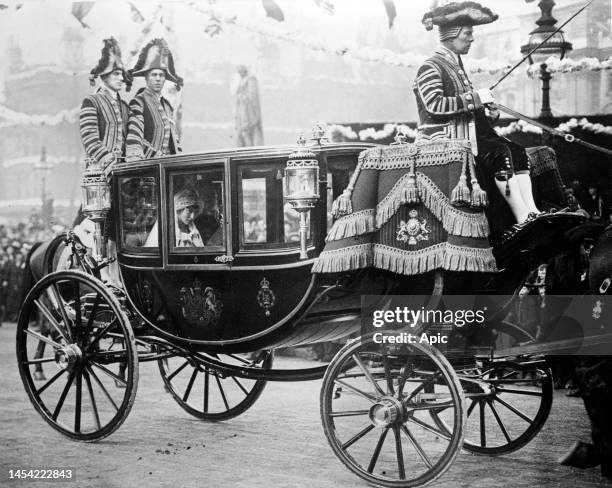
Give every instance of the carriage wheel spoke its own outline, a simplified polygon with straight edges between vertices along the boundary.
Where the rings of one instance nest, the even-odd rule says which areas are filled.
[[[332,412],[328,415],[331,417],[341,417],[356,416],[365,415],[369,414],[369,410],[356,410],[352,411],[348,411]]]
[[[387,434],[389,429],[385,428],[382,432],[380,436],[369,464],[367,469],[368,473],[372,473],[373,471],[379,456]]]
[[[36,338],[41,341],[46,343],[58,349],[62,347],[60,344],[45,336],[37,332],[27,329],[23,329],[26,334]]]
[[[31,365],[32,364],[39,364],[43,363],[54,362],[55,361],[55,357],[48,357],[46,358],[41,358],[24,361],[23,364]]]
[[[89,375],[84,369],[83,374],[85,378],[89,395],[91,401],[93,414],[96,425],[96,429],[99,430],[101,429],[101,425],[98,411],[91,382]]]
[[[509,404],[500,398],[496,396],[495,400],[499,402],[502,405],[506,407],[506,408],[514,413],[525,421],[530,424],[533,424],[533,419],[532,419],[515,407]]]
[[[183,396],[183,402],[187,402],[189,396],[198,373],[198,369],[196,368],[195,367],[191,376],[187,387]]]
[[[72,371],[69,376],[66,384],[59,399],[55,409],[52,415],[52,420],[56,421],[59,414],[64,403],[66,397],[74,379],[74,371]]]
[[[115,402],[109,393],[95,373],[89,366],[85,366],[88,372],[94,379],[105,395],[106,397],[113,406],[118,413],[119,409]]]
[[[339,379],[335,379],[334,382],[341,385],[356,394],[368,400],[373,403],[377,402],[376,401],[376,398],[372,395],[361,390]]]
[[[345,443],[341,446],[343,450],[347,449],[353,444],[359,440],[369,432],[374,429],[374,425],[370,424],[369,425],[359,432]]]
[[[428,424],[417,417],[411,416],[408,420],[415,423],[424,429],[438,436],[447,440],[450,440],[450,435],[442,431],[435,427]]]
[[[66,370],[62,369],[51,378],[47,383],[37,390],[36,389],[36,394],[39,395],[55,382],[60,376],[66,372]]]
[[[497,386],[496,391],[502,393],[510,393],[523,395],[534,396],[542,396],[542,392],[530,390],[514,389],[502,387],[498,387]]]
[[[393,380],[391,374],[388,356],[383,354],[382,359],[383,357],[383,365],[387,386],[387,394],[393,395],[395,392],[395,390],[393,386]]]
[[[95,297],[91,312],[87,323],[87,327],[89,330],[92,326],[100,303],[101,297],[99,293],[96,293],[96,297]]]
[[[101,329],[98,329],[94,335],[93,338],[92,342],[87,346],[86,351],[90,351],[92,347],[100,341],[100,340],[113,325],[118,324],[118,319],[116,318],[109,323]]]
[[[413,435],[408,429],[405,425],[400,426],[408,438],[410,442],[428,468],[432,468],[433,464],[423,449],[419,444],[416,439]]]
[[[245,395],[248,395],[249,393],[248,391],[236,377],[232,376],[232,380],[235,382]]]
[[[482,447],[486,447],[486,437],[485,414],[485,406],[484,402],[478,402],[479,404],[480,434],[480,439],[481,445]]]
[[[398,427],[393,427],[393,430],[395,438],[396,452],[399,475],[399,479],[405,479],[405,471],[402,446],[401,437],[400,431]]]
[[[477,404],[478,404],[478,401],[474,399],[472,399],[472,402],[469,407],[467,411],[467,417],[469,417],[472,412]]]
[[[68,316],[64,307],[64,301],[60,293],[58,288],[57,283],[52,283],[51,287],[56,301],[57,301],[57,306],[62,318],[69,336],[72,342],[74,342],[74,338],[72,332]]]
[[[204,402],[203,409],[204,413],[208,413],[209,395],[209,378],[210,376],[207,368],[206,367],[204,374]]]
[[[80,433],[81,429],[81,418],[82,396],[82,372],[80,369],[76,374],[76,389],[75,410],[74,429],[76,433]]]
[[[78,281],[74,281],[75,289],[74,307],[75,311],[75,323],[78,327],[82,327],[81,306],[80,287]],[[80,333],[82,334],[82,330]]]
[[[51,312],[40,300],[36,299],[34,302],[36,306],[39,310],[44,316],[51,325],[63,339],[67,342],[69,342],[68,338],[66,337],[65,333],[57,320],[53,316]]]
[[[177,368],[174,372],[167,376],[167,379],[169,382],[186,367],[189,363],[189,362],[187,359],[181,366]]]
[[[225,392],[221,384],[221,382],[218,376],[216,374],[215,376],[216,382],[217,384],[223,400],[226,410],[229,410],[230,408],[228,402],[226,398]]]
[[[91,361],[91,365],[95,366],[101,370],[103,372],[109,376],[123,385],[127,386],[127,384],[126,380],[109,370],[109,369],[94,361]]]
[[[404,401],[407,402],[409,401],[421,391],[428,386],[432,384],[439,375],[439,373],[434,373],[431,378],[428,378],[421,383],[418,387],[413,390],[410,394]]]
[[[362,371],[368,380],[372,385],[379,396],[384,396],[385,393],[377,382],[373,377],[371,373],[361,359],[358,354],[353,354],[352,358]]]
[[[512,442],[512,441],[503,422],[500,417],[492,401],[489,401],[488,404],[505,438],[508,443]]]

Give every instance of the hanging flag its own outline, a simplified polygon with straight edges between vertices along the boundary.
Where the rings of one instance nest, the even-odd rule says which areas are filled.
[[[83,21],[84,17],[88,14],[93,7],[96,2],[73,2],[71,11],[72,15],[76,18],[83,28],[89,28],[89,26]]]
[[[266,12],[267,16],[272,18],[279,22],[284,21],[284,16],[283,12],[276,2],[275,0],[262,0],[262,4]]]
[[[144,17],[137,7],[135,7],[133,3],[130,2],[129,4],[131,17],[133,22],[141,23],[144,21]]]
[[[331,0],[314,0],[314,1],[317,5],[319,7],[325,10],[327,13],[332,14],[334,13],[334,5]]]
[[[397,14],[396,9],[394,2],[394,0],[383,0],[388,19],[388,25],[390,30],[392,28]]]

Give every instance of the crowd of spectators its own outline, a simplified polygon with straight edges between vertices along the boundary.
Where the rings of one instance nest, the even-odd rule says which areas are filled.
[[[22,297],[26,258],[34,243],[44,241],[64,230],[65,226],[57,223],[51,227],[45,226],[39,214],[33,213],[29,218],[12,225],[0,225],[0,325],[5,321],[15,321],[19,312],[20,301]]]

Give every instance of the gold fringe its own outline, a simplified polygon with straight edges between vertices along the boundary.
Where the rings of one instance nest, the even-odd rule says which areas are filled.
[[[367,233],[376,231],[375,220],[375,209],[367,209],[344,216],[335,221],[326,238],[326,241],[332,241],[350,237],[357,236]]]
[[[311,271],[314,273],[334,273],[359,269],[367,267],[372,265],[373,249],[373,244],[368,243],[366,244],[356,245],[330,251],[323,251],[315,262]]]
[[[444,228],[449,234],[465,237],[476,237],[483,238],[489,236],[489,226],[485,215],[481,212],[475,213],[465,212],[452,206],[448,198],[431,179],[422,173],[416,172],[418,194],[422,203],[441,221]],[[404,192],[405,182],[410,176],[406,174],[399,180],[377,206],[375,225],[377,229],[381,227],[396,213],[402,204],[411,203]]]
[[[412,162],[418,167],[444,165],[454,162],[465,162],[471,153],[470,141],[459,139],[445,139],[438,141],[426,141],[400,145],[372,148],[364,151],[360,154],[360,158],[363,162],[363,169],[387,170],[409,168]]]
[[[485,272],[497,272],[496,262],[491,248],[478,248],[464,247],[446,243],[440,243],[424,249],[413,251],[401,250],[393,247],[380,244],[364,244],[331,251],[323,251],[311,270],[315,273],[331,273],[349,271],[371,266],[404,275],[415,275],[424,273],[437,269],[452,271]]]

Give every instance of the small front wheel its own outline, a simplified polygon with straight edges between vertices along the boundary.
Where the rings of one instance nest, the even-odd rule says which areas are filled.
[[[321,393],[321,415],[325,434],[334,453],[351,471],[363,479],[378,486],[407,488],[422,486],[438,478],[448,469],[460,451],[463,442],[466,417],[465,400],[459,379],[449,363],[439,351],[426,344],[408,344],[400,348],[389,349],[370,341],[358,340],[344,347],[331,362],[324,377]],[[448,431],[441,429],[431,421],[430,411],[442,409]]]

